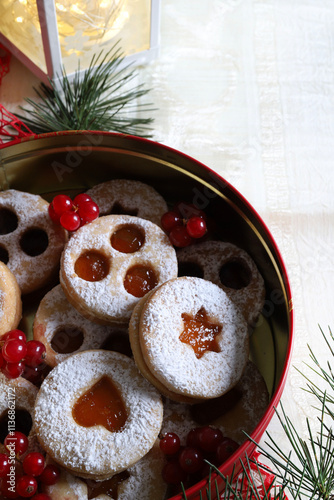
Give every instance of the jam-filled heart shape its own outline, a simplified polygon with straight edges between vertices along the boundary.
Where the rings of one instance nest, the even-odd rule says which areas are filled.
[[[72,410],[72,415],[75,421],[80,425],[86,427],[90,427],[98,425],[103,425],[109,432],[116,432],[122,430],[126,422],[128,415],[121,395],[118,389],[108,376],[104,376],[99,380],[78,399],[75,403]]]

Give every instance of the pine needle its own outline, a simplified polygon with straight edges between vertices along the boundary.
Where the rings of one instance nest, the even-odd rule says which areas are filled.
[[[130,65],[122,66],[124,58],[118,42],[105,54],[94,55],[87,70],[82,74],[80,70],[80,61],[71,82],[64,68],[61,75],[57,75],[58,83],[50,79],[49,86],[42,83],[39,88],[34,88],[38,100],[27,98],[25,100],[29,106],[19,108],[26,114],[17,116],[35,133],[41,133],[66,130],[91,130],[110,131],[146,137],[150,137],[152,118],[137,117],[138,112],[144,113],[153,111],[152,105],[138,102],[150,92],[141,84],[132,86],[132,82],[136,75],[134,70],[130,70]]]

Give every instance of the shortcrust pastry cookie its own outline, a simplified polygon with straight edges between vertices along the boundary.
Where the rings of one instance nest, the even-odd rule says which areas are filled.
[[[160,194],[151,186],[136,180],[116,179],[99,184],[90,189],[87,193],[99,206],[101,215],[108,215],[112,213],[118,213],[132,215],[149,220],[160,226],[161,216],[168,210],[166,202]]]
[[[30,293],[45,285],[58,269],[60,258],[67,236],[66,230],[52,222],[48,213],[48,203],[40,196],[11,189],[0,193],[0,219],[1,223],[0,240],[0,260],[5,263],[15,276],[22,294]]]
[[[4,263],[0,262],[0,337],[9,331],[16,328],[21,320],[22,312],[21,292],[16,279],[14,275]]]
[[[177,276],[177,264],[176,253],[167,236],[158,226],[149,221],[137,217],[122,215],[108,215],[100,218],[89,224],[80,228],[71,238],[66,246],[62,255],[61,264],[60,281],[67,298],[76,309],[84,316],[93,321],[107,324],[111,322],[116,323],[127,323],[137,301],[149,291],[169,279]]]
[[[98,500],[130,500],[142,498],[146,500],[155,500],[165,498],[167,487],[161,476],[161,471],[164,464],[164,459],[157,441],[151,450],[142,458],[132,466],[120,473],[115,475],[110,480],[102,481],[84,480],[64,470],[61,473],[60,480],[54,485],[45,487],[44,492],[48,494],[51,500],[79,500],[87,500],[91,498]]]
[[[14,430],[20,431],[27,435],[29,442],[29,446],[23,457],[31,451],[41,451],[38,442],[33,422],[33,414],[35,402],[38,390],[32,383],[21,377],[11,380],[7,379],[4,375],[0,373],[0,419],[1,437],[0,452],[4,452],[5,449],[2,443],[9,431]]]
[[[39,305],[34,319],[33,330],[34,339],[43,342],[46,348],[46,360],[48,364],[53,367],[57,364],[73,354],[85,350],[102,348],[105,342],[108,340],[112,341],[112,336],[119,334],[119,327],[116,328],[108,325],[98,325],[83,317],[67,300],[62,289],[61,285],[57,285],[45,295]],[[124,328],[123,336],[127,335],[126,329]]]
[[[207,241],[181,249],[177,254],[179,265],[179,275],[195,275],[214,283],[223,289],[237,306],[239,306],[245,317],[248,324],[252,327],[254,327],[263,307],[265,296],[264,280],[259,272],[255,263],[247,253],[233,244],[227,242],[215,241]]]
[[[153,386],[141,376],[132,360],[120,353],[98,350],[80,352],[71,356],[54,368],[43,382],[36,401],[34,420],[40,444],[52,459],[67,470],[78,476],[88,479],[105,480],[129,468],[147,453],[153,446],[160,431],[163,414],[163,408],[160,396]]]
[[[230,390],[239,380],[247,363],[249,348],[249,340],[246,322],[239,310],[222,289],[210,282],[199,278],[189,277],[180,277],[164,283],[154,291],[144,304],[139,321],[139,342],[142,356],[149,371],[170,391],[187,397],[203,399],[218,397]]]

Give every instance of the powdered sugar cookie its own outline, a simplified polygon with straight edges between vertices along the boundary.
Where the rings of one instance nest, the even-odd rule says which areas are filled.
[[[16,430],[24,433],[29,438],[29,446],[23,457],[31,451],[41,451],[39,447],[33,422],[33,414],[34,406],[38,390],[32,383],[21,377],[11,380],[7,379],[4,375],[0,373],[0,430],[1,434],[0,441],[3,443],[4,439],[9,432]],[[5,452],[4,446],[0,443],[0,452]]]
[[[232,388],[240,379],[248,358],[249,342],[246,322],[238,309],[222,289],[212,283],[199,278],[181,277],[167,281],[155,290],[145,303],[140,317],[139,334],[140,347],[147,367],[157,379],[171,391],[188,397],[204,399],[218,397]]]
[[[22,314],[22,310],[21,293],[15,277],[6,265],[0,262],[0,337],[7,332],[17,327],[20,321]]]
[[[116,179],[99,184],[95,186],[87,192],[99,206],[101,215],[118,214],[126,214],[149,220],[158,225],[160,225],[161,216],[168,210],[166,202],[160,194],[152,187],[139,181],[135,180]]]
[[[0,193],[0,219],[1,223],[0,246],[0,258],[13,273],[23,294],[31,292],[45,285],[58,269],[60,258],[66,239],[66,231],[52,222],[48,214],[48,203],[41,196],[14,190],[8,190]]]
[[[180,250],[177,254],[179,265],[179,275],[194,275],[215,283],[225,291],[235,304],[239,306],[245,317],[247,322],[251,326],[255,326],[257,320],[264,304],[265,292],[264,281],[251,257],[245,251],[230,243],[218,241],[206,241]]]
[[[80,228],[71,238],[64,250],[61,263],[60,281],[67,298],[76,309],[84,316],[94,321],[104,323],[128,323],[133,309],[139,298],[160,284],[177,275],[177,261],[175,251],[165,233],[156,225],[149,221],[132,216],[120,215],[108,215],[100,218],[89,224]]]
[[[153,446],[161,427],[163,408],[160,396],[154,388],[141,376],[132,360],[122,354],[99,350],[92,350],[72,355],[53,369],[44,381],[38,394],[35,407],[34,420],[40,444],[52,459],[67,470],[80,477],[98,480],[105,480],[129,468],[147,453]]]
[[[159,498],[164,499],[167,487],[161,476],[161,472],[163,465],[163,457],[159,447],[158,442],[156,442],[152,449],[142,458],[127,470],[115,475],[110,479],[106,481],[100,481],[86,480],[75,476],[63,470],[61,474],[60,481],[54,485],[45,487],[44,492],[48,494],[52,500],[87,500],[91,498],[99,500],[131,500],[141,498],[148,500],[155,500]]]
[[[119,329],[111,326],[98,325],[85,318],[69,303],[64,294],[61,286],[57,285],[45,295],[40,303],[35,316],[33,327],[34,339],[43,342],[46,347],[46,361],[50,366],[54,366],[65,359],[72,354],[85,350],[101,348],[107,340],[118,333]],[[127,335],[125,328],[123,334]]]

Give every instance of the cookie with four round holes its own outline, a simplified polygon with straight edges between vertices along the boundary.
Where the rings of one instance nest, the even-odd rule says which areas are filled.
[[[168,210],[166,202],[162,196],[151,186],[137,180],[115,179],[96,185],[87,192],[99,206],[101,215],[118,214],[122,214],[133,215],[143,219],[146,219],[160,226],[161,216]]]
[[[107,344],[111,350],[118,350],[123,346],[123,352],[129,352],[129,345],[127,329],[119,326],[105,325],[99,325],[90,321],[81,315],[67,300],[62,289],[61,285],[57,285],[46,294],[40,302],[34,318],[33,329],[34,339],[42,342],[46,348],[46,362],[52,367],[65,359],[72,354],[85,350],[103,348]]]
[[[179,276],[187,275],[200,277],[214,283],[223,289],[236,305],[240,308],[250,327],[254,327],[264,305],[265,293],[264,281],[253,259],[249,256],[247,252],[233,244],[227,242],[217,241],[207,241],[178,250],[177,254],[179,266]]]
[[[176,253],[167,236],[157,225],[149,221],[136,217],[124,215],[109,215],[100,218],[82,227],[71,237],[64,250],[61,261],[60,281],[67,299],[82,315],[93,321],[104,323],[128,323],[134,307],[140,298],[160,284],[177,275],[177,264]]]
[[[14,275],[4,263],[0,262],[0,337],[7,332],[17,327],[21,319],[22,313],[22,305],[20,288]]]
[[[60,226],[52,222],[48,213],[49,203],[40,196],[11,189],[0,193],[0,260],[5,263],[15,276],[22,294],[30,293],[46,285],[59,269],[60,256],[67,238],[67,232]]]
[[[152,448],[158,436],[161,426],[163,414],[163,407],[160,395],[153,386],[142,377],[133,361],[126,356],[119,353],[100,350],[91,350],[72,355],[54,368],[42,383],[35,405],[34,422],[40,444],[52,459],[67,470],[80,477],[97,480],[105,480],[131,467]]]
[[[246,365],[249,349],[249,339],[246,321],[239,310],[222,289],[210,282],[199,278],[189,277],[180,277],[165,282],[152,293],[144,303],[139,322],[139,342],[141,354],[145,361],[145,366],[153,375],[152,384],[155,378],[170,391],[190,398],[203,399],[218,397],[232,388],[239,380]],[[147,370],[143,370],[144,377]]]

